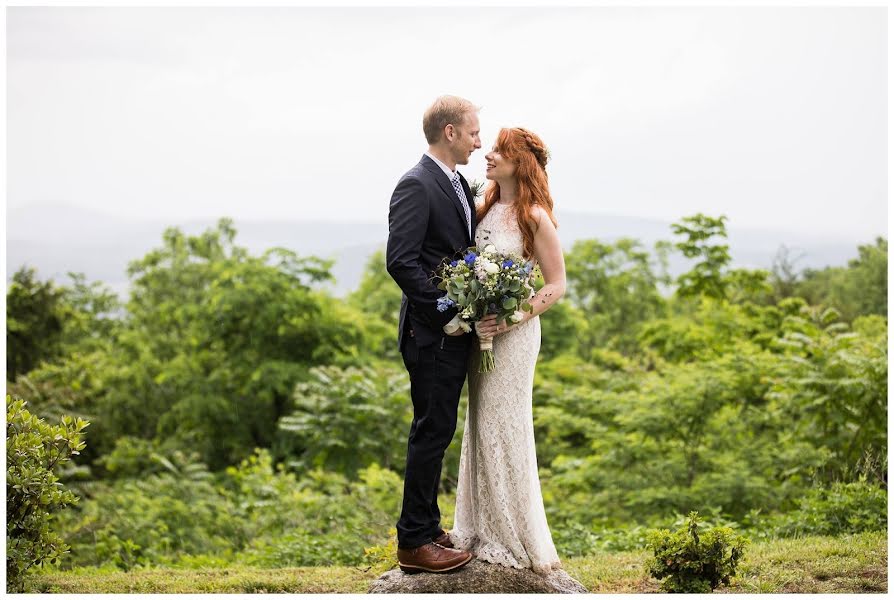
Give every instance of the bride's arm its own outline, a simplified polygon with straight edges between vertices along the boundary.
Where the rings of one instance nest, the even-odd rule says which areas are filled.
[[[534,237],[534,259],[540,266],[545,284],[529,302],[533,309],[533,313],[522,311],[524,316],[518,324],[510,324],[504,321],[497,325],[495,315],[490,315],[478,323],[479,335],[494,336],[505,332],[546,311],[564,295],[566,287],[566,279],[564,259],[556,229],[546,212],[539,208],[534,210],[537,221]]]
[[[566,276],[564,259],[556,228],[543,209],[536,209],[536,216],[538,220],[534,237],[534,258],[540,266],[545,284],[530,301],[533,308],[533,313],[524,312],[524,318],[522,322],[545,312],[564,295],[566,288]]]

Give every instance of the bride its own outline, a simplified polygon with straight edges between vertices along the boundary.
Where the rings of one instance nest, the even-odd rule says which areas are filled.
[[[511,567],[532,569],[542,575],[561,565],[546,520],[536,461],[532,409],[532,388],[541,339],[539,315],[550,308],[565,292],[565,270],[545,168],[549,156],[540,137],[522,128],[501,129],[491,152],[486,155],[489,185],[483,202],[475,208],[478,220],[475,245],[493,244],[498,251],[517,253],[540,264],[545,284],[530,301],[533,308],[518,324],[498,323],[493,315],[475,324],[480,337],[492,337],[495,367],[491,373],[478,373],[479,351],[473,352],[469,363],[469,400],[461,451],[454,529],[448,534],[453,547],[474,552],[478,559]]]

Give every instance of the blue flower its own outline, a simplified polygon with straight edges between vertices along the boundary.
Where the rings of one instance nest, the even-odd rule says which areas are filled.
[[[513,262],[511,259],[505,259],[502,264],[503,268],[507,268],[512,267],[514,263]]]
[[[450,307],[455,306],[456,303],[446,295],[437,300],[437,310],[440,312],[446,312]]]
[[[475,253],[474,252],[470,252],[464,256],[464,259],[467,265],[470,266],[472,265],[477,257]]]
[[[450,262],[450,266],[452,267],[456,267],[458,265],[458,261],[456,260],[454,260]]]
[[[533,268],[533,263],[529,261],[529,262],[526,263],[525,268],[525,272],[526,274],[530,274]]]

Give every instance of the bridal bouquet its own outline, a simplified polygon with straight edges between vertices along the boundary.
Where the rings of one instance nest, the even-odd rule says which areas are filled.
[[[507,320],[516,324],[524,317],[521,311],[534,312],[529,302],[534,292],[532,271],[533,263],[513,254],[497,252],[493,245],[489,244],[480,250],[474,246],[467,249],[461,258],[442,263],[437,274],[442,279],[438,287],[447,293],[438,300],[438,310],[443,312],[454,306],[459,307],[460,325],[465,332],[471,331],[471,323],[479,321],[489,314],[496,314],[498,322]],[[481,353],[480,373],[491,372],[494,368],[494,360],[492,338],[479,338]]]

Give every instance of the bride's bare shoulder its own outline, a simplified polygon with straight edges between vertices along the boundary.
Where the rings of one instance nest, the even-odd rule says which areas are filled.
[[[552,226],[552,221],[547,211],[542,207],[536,204],[531,207],[530,215],[528,223],[532,230],[535,233],[545,224]]]

